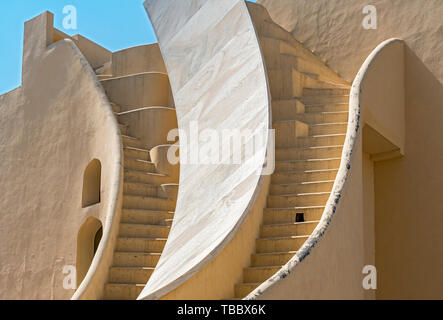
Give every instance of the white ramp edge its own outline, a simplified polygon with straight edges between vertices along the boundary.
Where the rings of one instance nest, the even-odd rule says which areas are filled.
[[[268,132],[271,125],[270,96],[266,69],[254,25],[244,0],[147,0],[144,5],[155,30],[168,72],[175,101],[180,133],[180,187],[173,225],[161,258],[153,274],[138,299],[159,299],[179,286],[199,271],[219,253],[233,237],[248,214],[260,189],[268,144]],[[239,164],[204,164],[201,158],[193,162],[199,151],[208,141],[193,139],[192,135],[205,135],[208,139],[207,128],[222,136],[220,147],[229,142],[223,132],[235,130],[242,133],[249,131],[245,140],[241,140],[242,150],[254,143],[254,153],[250,154]]]

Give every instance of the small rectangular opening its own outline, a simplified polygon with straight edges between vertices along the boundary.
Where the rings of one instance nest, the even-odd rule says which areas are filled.
[[[301,222],[305,222],[304,215],[304,213],[297,213],[296,216],[296,221],[297,223]]]

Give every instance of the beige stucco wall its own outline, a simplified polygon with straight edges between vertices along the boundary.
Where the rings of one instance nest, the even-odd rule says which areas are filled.
[[[306,244],[313,243],[310,249],[302,248],[296,254],[305,256],[304,260],[295,260],[287,264],[277,276],[258,288],[249,298],[268,299],[373,299],[377,297],[377,291],[363,289],[363,268],[368,265],[378,266],[376,259],[376,241],[375,212],[374,157],[392,150],[399,150],[400,146],[395,145],[384,137],[399,138],[395,141],[401,143],[405,141],[404,122],[404,77],[405,73],[404,56],[404,45],[402,41],[392,39],[379,45],[366,60],[353,84],[350,97],[350,111],[347,135],[342,156],[342,162],[330,198],[318,227],[325,228],[324,233],[320,234],[315,230]],[[376,124],[381,132],[372,133],[374,129],[368,126]],[[391,119],[388,124],[385,119]],[[380,139],[385,144],[379,144]]]
[[[47,12],[25,24],[23,71],[23,82],[21,87],[10,93],[0,97],[0,299],[69,299],[75,291],[63,289],[63,267],[69,265],[76,266],[77,235],[82,224],[92,216],[101,221],[105,233],[96,256],[103,253],[105,239],[112,225],[112,219],[119,211],[116,201],[121,191],[121,144],[118,127],[107,99],[89,64],[71,40],[62,40],[52,45],[53,15]],[[101,160],[101,203],[82,210],[82,192],[84,171],[92,159]]]
[[[442,0],[375,0],[371,1],[361,0],[344,1],[340,0],[258,0],[258,3],[263,4],[268,10],[272,18],[290,32],[309,49],[313,50],[335,70],[347,80],[351,82],[367,56],[380,42],[393,37],[404,39],[406,43],[417,55],[432,72],[439,81],[443,84],[443,67],[441,60],[443,53],[443,4]],[[367,4],[376,6],[378,13],[378,28],[374,30],[365,30],[362,25],[365,15],[362,10]]]
[[[106,63],[110,61],[112,53],[108,50],[98,45],[92,41],[80,35],[76,35],[72,37],[76,45],[88,61],[91,66],[94,70],[102,66]]]
[[[377,299],[443,299],[443,277],[441,273],[443,269],[443,244],[441,231],[443,227],[443,206],[441,194],[443,179],[443,172],[441,165],[443,158],[443,145],[441,139],[441,124],[443,117],[443,87],[436,75],[432,73],[411,48],[405,47],[406,122],[405,157],[392,160],[375,163],[376,249],[376,263],[379,275]]]
[[[350,173],[348,177],[336,212],[326,232],[317,245],[303,261],[285,278],[266,289],[258,298],[263,300],[272,299],[278,300],[293,299],[365,299],[365,293],[362,287],[362,269],[365,264],[370,264],[371,260],[367,259],[364,238],[363,185],[362,146],[362,138],[360,134],[355,144]]]
[[[155,44],[143,45],[129,48],[112,53],[112,77],[119,77],[144,72],[155,72],[166,73],[166,68],[158,44],[154,43]]]

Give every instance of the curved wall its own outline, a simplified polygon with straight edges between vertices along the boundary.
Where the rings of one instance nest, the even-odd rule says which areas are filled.
[[[142,45],[125,49],[112,53],[112,77],[121,77],[129,75],[133,75],[142,72],[157,72],[166,73],[166,69],[158,44],[154,43],[155,44]],[[145,58],[149,56],[149,60]]]
[[[378,44],[391,37],[402,38],[411,49],[440,82],[443,83],[443,66],[440,61],[443,54],[443,25],[441,17],[443,16],[443,6],[441,0],[375,0],[371,1],[361,0],[344,1],[337,0],[257,0],[267,8],[273,20],[292,33],[294,37],[326,61],[331,68],[337,71],[348,81],[352,81],[365,59]],[[373,5],[377,8],[378,16],[377,30],[367,30],[363,28],[362,23],[367,14],[363,14],[363,8],[368,5]]]
[[[157,267],[139,299],[157,299],[178,287],[213,260],[233,237],[249,213],[264,181],[260,177],[265,160],[268,138],[270,100],[264,64],[254,27],[244,0],[200,0],[191,2],[179,0],[147,0],[145,6],[156,32],[171,82],[177,113],[180,132],[180,155],[181,163],[179,195],[174,220],[167,243]],[[192,140],[191,131],[197,136],[207,129],[215,130],[219,135],[225,130],[250,130],[247,140],[241,143],[242,149],[254,139],[263,138],[260,144],[256,146],[254,155],[239,164],[208,164],[190,161],[198,148],[204,145],[204,141]],[[192,128],[197,123],[198,129]]]
[[[375,243],[374,210],[373,164],[368,153],[371,145],[380,145],[361,129],[370,123],[380,123],[380,129],[386,129],[381,134],[388,136],[400,137],[399,141],[404,141],[404,50],[403,43],[397,39],[391,39],[380,44],[367,59],[361,68],[353,84],[350,95],[348,128],[340,166],[332,191],[321,220],[312,234],[295,256],[276,274],[250,294],[246,299],[372,299],[376,296],[373,291],[365,291],[362,285],[363,277],[362,270],[365,265],[375,265],[374,247]],[[385,118],[391,119],[396,118],[389,128],[383,127]],[[392,150],[387,149],[382,151],[371,149],[373,155]],[[401,148],[387,143],[394,150]]]
[[[91,216],[101,221],[105,231],[92,264],[97,266],[101,257],[105,256],[110,230],[113,226],[113,218],[119,214],[118,199],[121,189],[122,160],[119,130],[108,101],[89,64],[71,40],[62,40],[53,44],[53,15],[47,12],[26,23],[25,27],[23,69],[23,85],[11,93],[0,96],[0,192],[0,299],[70,299],[74,293],[75,289],[64,289],[63,283],[68,274],[63,274],[64,266],[76,266],[77,239],[80,228]],[[100,203],[86,208],[82,208],[83,173],[92,159],[98,159],[102,166]],[[94,272],[90,270],[87,278],[91,278]]]
[[[443,158],[443,147],[441,130],[443,115],[443,84],[421,59],[419,51],[405,46],[405,134],[404,157],[376,162],[374,166],[374,180],[375,196],[376,264],[378,271],[378,282],[377,299],[443,299],[443,279],[441,271],[443,267],[443,244],[441,233],[443,226],[443,203],[441,197],[443,181],[443,172],[441,165]],[[435,58],[441,60],[442,54],[435,52]]]

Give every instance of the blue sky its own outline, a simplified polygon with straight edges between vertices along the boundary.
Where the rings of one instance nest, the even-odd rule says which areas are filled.
[[[23,33],[24,22],[47,10],[55,14],[54,23],[56,28],[70,35],[80,34],[98,43],[108,49],[114,51],[138,45],[156,42],[155,36],[142,4],[142,0],[32,0],[0,0],[0,7],[0,95],[21,85],[21,68]],[[62,9],[69,4],[77,8],[77,30],[63,30],[63,20],[65,16]]]

